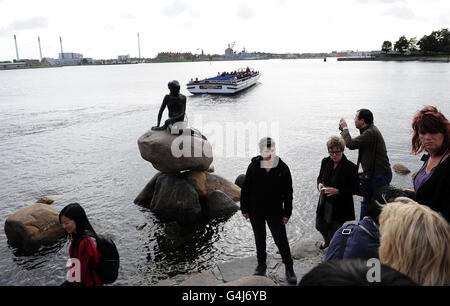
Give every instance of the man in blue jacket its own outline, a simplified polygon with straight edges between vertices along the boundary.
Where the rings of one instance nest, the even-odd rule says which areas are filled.
[[[266,271],[266,221],[268,225],[286,268],[286,279],[291,284],[296,284],[297,280],[293,267],[293,262],[290,251],[285,225],[288,221],[292,213],[292,204],[293,194],[291,174],[289,168],[275,153],[275,143],[271,137],[264,137],[259,143],[260,155],[253,158],[247,170],[245,180],[241,192],[241,212],[246,219],[250,219],[255,238],[257,253],[258,266],[255,271],[254,275],[265,275]]]

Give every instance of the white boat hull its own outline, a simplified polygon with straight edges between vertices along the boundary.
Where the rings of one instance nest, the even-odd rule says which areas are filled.
[[[206,82],[192,83],[187,85],[187,89],[190,93],[195,94],[233,94],[239,92],[248,88],[256,84],[261,74],[257,74],[257,75],[245,80],[234,83],[226,82],[228,83],[222,82],[216,82],[218,83],[210,82]]]

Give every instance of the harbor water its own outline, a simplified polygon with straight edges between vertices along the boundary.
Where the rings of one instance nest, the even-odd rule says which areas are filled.
[[[100,66],[84,66],[0,71],[0,180],[0,220],[3,225],[8,216],[46,195],[55,195],[60,198],[52,206],[59,212],[67,203],[78,202],[83,206],[97,232],[111,234],[121,254],[120,275],[115,285],[152,285],[175,275],[201,271],[213,267],[215,263],[255,255],[254,241],[250,223],[238,212],[228,219],[212,221],[189,235],[183,243],[174,242],[169,229],[159,222],[148,209],[134,204],[133,200],[157,171],[140,156],[136,139],[155,125],[162,98],[168,93],[167,82],[176,79],[182,84],[181,92],[187,96],[187,115],[189,124],[203,132],[213,144],[215,173],[233,182],[237,176],[245,172],[251,158],[256,152],[256,140],[270,133],[277,139],[279,156],[289,165],[293,177],[294,207],[292,216],[287,226],[288,237],[291,243],[314,233],[315,212],[318,196],[316,185],[321,159],[327,155],[326,142],[330,136],[339,134],[338,123],[341,117],[346,119],[353,137],[359,133],[352,122],[357,109],[366,108],[372,110],[376,124],[384,136],[391,166],[399,162],[415,172],[421,165],[420,156],[411,155],[411,120],[416,111],[428,103],[437,107],[450,118],[450,64],[419,62],[339,62],[334,59],[321,60],[275,60],[171,63]],[[58,285],[64,281],[69,241],[63,239],[29,256],[9,245],[3,229],[0,234],[0,285]],[[189,95],[184,86],[191,78],[202,78],[248,66],[262,72],[258,84],[235,96]],[[392,186],[412,188],[411,176],[394,174]],[[347,149],[345,153],[349,159],[356,163],[358,153]],[[269,237],[267,250],[273,254],[277,248]],[[359,216],[359,197],[355,196],[355,209]],[[249,131],[240,139],[239,129]]]

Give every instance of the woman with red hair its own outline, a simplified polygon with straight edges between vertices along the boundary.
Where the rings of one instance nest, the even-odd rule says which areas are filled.
[[[413,196],[416,201],[429,207],[441,213],[446,220],[450,223],[450,160],[449,156],[450,138],[450,124],[446,117],[433,106],[426,106],[416,113],[412,122],[413,135],[412,140],[412,154],[419,154],[425,150],[429,154],[426,154],[422,157],[423,165],[414,178],[414,187]]]

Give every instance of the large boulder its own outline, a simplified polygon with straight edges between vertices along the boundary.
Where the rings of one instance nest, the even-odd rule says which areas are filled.
[[[230,198],[234,201],[240,201],[240,196],[241,188],[224,178],[218,175],[211,173],[203,171],[187,171],[182,174],[187,180],[199,193],[201,195],[206,197],[210,195],[214,192],[219,190],[226,194]]]
[[[207,170],[210,166],[213,160],[212,146],[208,141],[196,136],[180,135],[172,135],[167,130],[159,131],[154,131],[150,130],[138,138],[138,145],[142,158],[152,163],[153,167],[164,173],[171,173],[186,170]]]
[[[36,250],[42,245],[51,244],[66,234],[59,222],[58,213],[49,205],[41,203],[36,203],[21,209],[6,219],[4,229],[8,240],[12,246],[22,249],[28,252],[32,252]]]
[[[153,196],[150,205],[150,209],[162,222],[170,222],[175,221],[181,225],[191,225],[196,223],[202,216],[202,209],[199,200],[199,196],[196,190],[182,176],[174,174],[161,174],[156,180]]]
[[[207,196],[207,190],[206,186],[207,178],[207,172],[203,171],[187,171],[182,173],[182,175],[196,190],[201,196]]]
[[[223,192],[234,201],[240,201],[241,189],[240,187],[233,183],[218,175],[211,173],[206,173],[206,194],[208,195],[217,190],[219,190]]]
[[[396,173],[400,174],[405,175],[411,172],[407,167],[401,164],[396,164],[392,166],[394,167],[393,168]]]
[[[138,195],[135,199],[133,203],[149,208],[153,197],[156,183],[156,181],[161,174],[162,176],[162,172],[158,172],[147,184],[144,188]]]
[[[219,190],[213,192],[206,197],[206,205],[204,213],[207,217],[214,218],[226,216],[229,216],[236,212],[239,208],[237,204],[229,197],[223,192]]]

